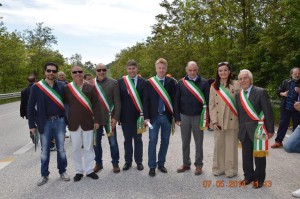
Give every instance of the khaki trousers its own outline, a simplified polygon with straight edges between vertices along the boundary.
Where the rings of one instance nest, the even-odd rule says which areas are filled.
[[[227,177],[232,177],[236,175],[237,175],[238,169],[238,137],[237,135],[238,131],[237,129],[235,130],[228,130],[214,131],[214,147],[213,164],[212,171],[214,175],[220,175],[224,174],[224,172]]]

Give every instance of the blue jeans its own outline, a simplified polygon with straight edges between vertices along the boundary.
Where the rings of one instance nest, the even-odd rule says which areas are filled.
[[[66,172],[67,162],[66,154],[64,146],[65,138],[66,127],[66,123],[64,117],[61,118],[52,120],[51,119],[47,119],[47,120],[44,127],[44,131],[40,132],[41,150],[41,175],[43,176],[47,176],[51,173],[49,172],[50,150],[50,145],[52,138],[53,137],[54,137],[56,141],[57,155],[57,169],[59,170],[59,174]]]
[[[298,126],[293,132],[287,140],[286,142],[285,140],[284,146],[283,146],[286,152],[293,153],[300,153],[300,125],[298,125]]]
[[[94,146],[95,156],[95,160],[97,165],[103,165],[102,160],[102,146],[101,142],[104,128],[105,127],[104,125],[100,125],[99,129],[97,130],[96,141],[96,146]],[[119,162],[119,150],[117,140],[117,132],[115,127],[114,131],[114,135],[109,137],[108,137],[110,148],[111,155],[112,161],[110,162],[114,165],[118,164]]]
[[[157,164],[159,166],[164,166],[166,159],[167,152],[169,143],[169,140],[171,132],[171,125],[166,115],[158,115],[152,123],[153,129],[149,129],[149,135],[148,156],[148,164],[149,168],[156,168]],[[158,140],[158,138],[159,130],[161,127],[161,140],[159,152],[158,157],[158,162],[156,162],[156,147]]]
[[[295,110],[288,110],[284,108],[286,107],[281,107],[280,114],[280,119],[278,131],[277,130],[277,135],[275,139],[276,142],[282,142],[286,134],[287,130],[289,126],[290,120],[292,117],[293,131],[294,131],[300,123],[300,115],[299,111]]]

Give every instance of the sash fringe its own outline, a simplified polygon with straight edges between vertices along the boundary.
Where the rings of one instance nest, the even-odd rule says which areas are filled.
[[[265,150],[266,151],[259,150],[261,151],[253,151],[253,156],[256,157],[267,157],[269,155],[269,151]]]

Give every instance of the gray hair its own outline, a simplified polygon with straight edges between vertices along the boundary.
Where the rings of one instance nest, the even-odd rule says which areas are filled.
[[[243,70],[240,70],[238,77],[239,80],[241,74],[244,73],[246,73],[250,79],[252,84],[253,82],[253,75],[250,70],[246,69],[241,69]]]
[[[189,61],[186,66],[185,68],[186,68],[191,65],[195,65],[198,71],[199,69],[199,68],[196,62],[194,61]]]

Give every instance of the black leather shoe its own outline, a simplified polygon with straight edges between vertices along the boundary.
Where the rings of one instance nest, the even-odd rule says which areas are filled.
[[[129,170],[129,168],[133,165],[130,163],[125,163],[123,167],[123,170]]]
[[[263,187],[263,182],[255,181],[252,182],[252,187],[253,189],[257,189]]]
[[[163,166],[158,166],[158,169],[163,173],[167,173],[167,169]]]
[[[249,179],[245,179],[241,181],[242,186],[243,185],[247,185],[249,184],[254,180]]]
[[[77,174],[74,176],[74,180],[75,182],[80,181],[83,176],[83,174]]]
[[[144,169],[144,167],[142,163],[138,163],[137,165],[137,169],[140,171]]]
[[[92,172],[86,176],[89,177],[93,179],[98,179],[99,178],[97,174],[93,172]]]
[[[154,177],[156,175],[155,170],[154,168],[150,168],[149,175],[149,176]]]

